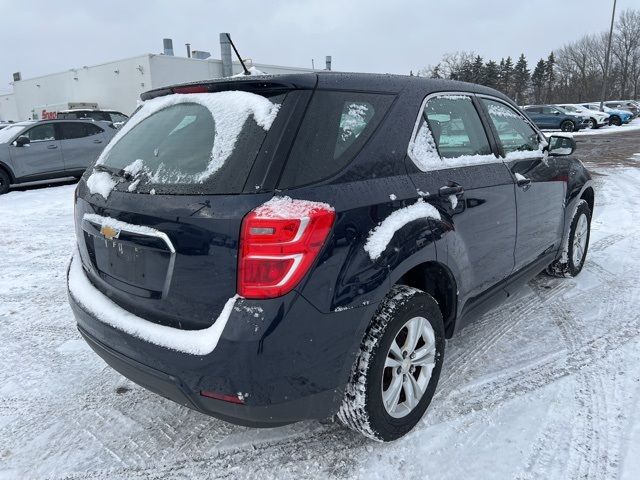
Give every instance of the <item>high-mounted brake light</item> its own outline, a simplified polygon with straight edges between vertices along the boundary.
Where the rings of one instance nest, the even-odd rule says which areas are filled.
[[[203,93],[208,92],[208,88],[203,85],[190,85],[192,86],[173,87],[173,93],[180,94]]]
[[[252,211],[244,218],[241,231],[237,289],[239,296],[256,299],[279,297],[291,291],[301,280],[314,262],[328,237],[335,219],[335,212],[328,204],[285,198],[275,198]]]

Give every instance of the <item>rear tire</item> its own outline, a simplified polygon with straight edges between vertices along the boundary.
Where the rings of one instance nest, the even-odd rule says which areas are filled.
[[[576,130],[576,126],[573,121],[569,120],[566,120],[561,123],[560,127],[561,131],[566,132],[572,132]]]
[[[10,188],[10,177],[7,172],[2,169],[0,169],[0,195],[4,194],[8,192]]]
[[[378,441],[392,441],[408,433],[421,419],[435,392],[443,361],[445,344],[445,336],[442,316],[437,303],[431,296],[421,290],[396,284],[379,308],[366,333],[354,365],[349,383],[346,388],[343,402],[338,413],[339,420],[348,427]]]
[[[569,235],[563,248],[562,256],[551,264],[546,270],[549,275],[560,277],[575,277],[580,273],[584,265],[589,245],[591,213],[588,204],[585,200],[580,200],[577,207],[571,222]]]

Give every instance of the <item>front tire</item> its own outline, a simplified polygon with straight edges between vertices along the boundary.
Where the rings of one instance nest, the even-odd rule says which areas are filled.
[[[553,262],[547,269],[547,273],[553,276],[566,277],[576,277],[581,271],[585,262],[589,244],[590,234],[591,211],[586,200],[580,200],[577,207],[570,226],[569,235],[563,248],[563,252],[561,258]]]
[[[599,127],[597,120],[593,118],[592,117],[589,121],[589,128],[594,129],[598,129]]]
[[[576,126],[573,121],[569,120],[566,120],[561,123],[560,127],[561,131],[566,132],[573,132],[576,128]]]
[[[10,178],[8,174],[4,170],[0,169],[0,195],[4,194],[8,192],[10,188]]]
[[[610,117],[609,124],[615,126],[620,126],[622,125],[622,121],[620,117],[616,115]]]
[[[421,290],[401,285],[395,285],[379,309],[368,328],[355,362],[343,402],[338,413],[339,420],[348,427],[378,441],[392,441],[408,433],[421,419],[435,392],[444,357],[445,337],[442,316],[437,303],[431,296]]]

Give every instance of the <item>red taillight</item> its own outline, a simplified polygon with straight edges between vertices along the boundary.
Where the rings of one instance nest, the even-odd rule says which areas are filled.
[[[244,400],[237,396],[225,394],[221,394],[216,392],[208,391],[200,391],[200,395],[205,397],[237,404],[244,404]]]
[[[208,90],[207,86],[201,85],[193,85],[187,86],[177,87],[173,88],[173,93],[180,94],[203,93],[207,93]]]
[[[237,290],[239,295],[245,298],[272,298],[281,296],[291,291],[300,281],[308,271],[324,244],[331,230],[335,217],[334,209],[325,204],[300,200],[292,200],[286,197],[273,200],[249,213],[243,220],[241,232]]]

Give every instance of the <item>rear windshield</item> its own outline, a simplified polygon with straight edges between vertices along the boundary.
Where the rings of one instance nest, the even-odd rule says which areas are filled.
[[[241,192],[260,148],[284,98],[284,94],[268,98],[253,93],[237,91],[173,95],[148,100],[123,127],[102,154],[97,163],[118,170],[125,169],[141,181],[136,189],[143,190],[152,188],[160,193],[195,193],[228,194]]]
[[[313,97],[301,126],[279,184],[279,188],[289,188],[317,182],[335,174],[350,162],[370,137],[393,101],[394,95],[334,91],[316,91]]]

